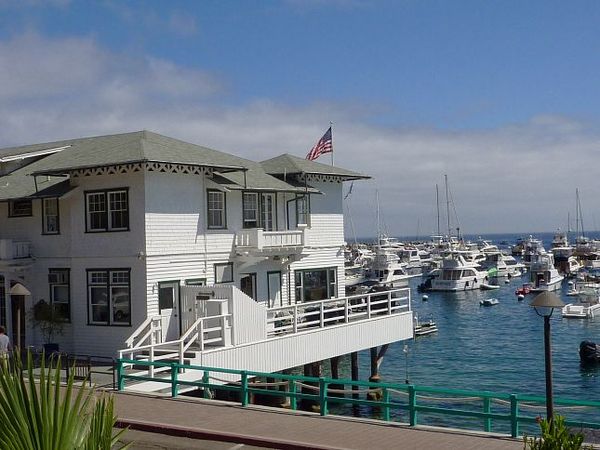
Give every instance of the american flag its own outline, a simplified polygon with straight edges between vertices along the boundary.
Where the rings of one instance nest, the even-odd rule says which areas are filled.
[[[333,152],[332,139],[332,131],[330,126],[323,136],[315,145],[306,156],[306,159],[311,161],[317,159],[320,155]]]

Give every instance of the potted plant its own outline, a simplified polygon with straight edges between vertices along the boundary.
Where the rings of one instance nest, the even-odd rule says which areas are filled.
[[[59,350],[59,345],[54,340],[54,336],[63,335],[64,319],[58,315],[52,305],[51,305],[42,299],[33,306],[32,315],[32,323],[34,328],[38,328],[40,331],[44,340],[44,350],[46,354],[50,354]]]

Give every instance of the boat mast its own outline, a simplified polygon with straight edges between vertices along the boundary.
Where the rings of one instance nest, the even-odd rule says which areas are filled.
[[[439,237],[441,232],[440,229],[440,217],[439,198],[439,192],[438,185],[436,182],[435,186],[436,190],[436,198],[437,218],[437,234]]]
[[[448,239],[450,239],[451,235],[450,221],[449,206],[450,204],[448,187],[447,174],[444,175],[445,183],[445,187],[447,216]]]
[[[379,195],[378,190],[376,190],[376,194],[377,212],[377,241],[378,245],[381,245],[381,229],[380,212]]]
[[[585,236],[583,221],[579,195],[578,188],[576,188],[576,232],[579,233],[579,227],[581,224],[581,237],[584,238]]]

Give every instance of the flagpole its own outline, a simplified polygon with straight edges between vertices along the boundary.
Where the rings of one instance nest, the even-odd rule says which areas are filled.
[[[333,123],[334,122],[330,121],[330,127],[332,132],[331,133],[331,142],[332,146],[331,157],[331,165],[334,166],[334,156],[333,151],[334,153],[333,144],[333,133],[332,129]]]

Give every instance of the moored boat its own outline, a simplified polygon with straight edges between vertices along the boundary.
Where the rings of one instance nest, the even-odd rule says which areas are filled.
[[[493,306],[499,304],[499,303],[498,299],[494,298],[490,298],[488,299],[484,299],[480,300],[480,305],[483,306]]]
[[[580,358],[581,363],[600,363],[600,346],[592,341],[582,341],[580,344],[579,352]]]
[[[420,336],[431,334],[437,332],[438,330],[437,326],[432,317],[430,317],[428,321],[422,321],[424,322],[419,321],[417,314],[415,312],[414,319],[414,333],[415,337]]]

